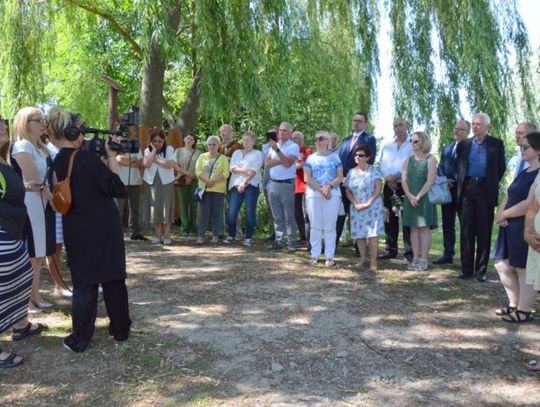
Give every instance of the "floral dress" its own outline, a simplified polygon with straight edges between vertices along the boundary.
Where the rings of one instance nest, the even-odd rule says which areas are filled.
[[[382,198],[379,196],[369,208],[360,211],[356,210],[352,204],[350,209],[351,217],[351,239],[361,239],[365,238],[376,237],[384,232],[384,224],[383,205]],[[375,181],[383,179],[378,169],[372,166],[368,166],[363,172],[357,168],[351,169],[347,175],[345,185],[353,194],[356,200],[360,203],[366,203],[372,195],[375,189]]]

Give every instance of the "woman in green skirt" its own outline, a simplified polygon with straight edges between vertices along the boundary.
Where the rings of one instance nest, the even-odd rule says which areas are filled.
[[[413,153],[404,163],[402,175],[402,185],[406,198],[403,205],[403,225],[411,227],[411,242],[413,253],[413,259],[407,268],[411,270],[428,270],[428,265],[427,257],[431,246],[431,229],[437,226],[437,216],[436,207],[429,201],[428,192],[436,179],[437,163],[435,158],[429,154],[431,147],[431,141],[426,133],[419,131],[412,135],[412,147]]]

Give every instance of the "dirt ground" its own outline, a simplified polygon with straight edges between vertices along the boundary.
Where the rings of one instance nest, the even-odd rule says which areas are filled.
[[[457,280],[458,267],[420,272],[406,271],[404,260],[381,263],[379,272],[357,271],[352,265],[356,261],[351,248],[339,248],[335,269],[311,268],[305,249],[296,253],[270,252],[262,241],[252,247],[216,245],[194,246],[194,239],[179,237],[171,247],[127,242],[128,280],[133,326],[133,336],[124,344],[116,344],[108,337],[105,309],[101,303],[93,347],[83,354],[74,355],[61,347],[61,340],[70,330],[69,299],[56,299],[55,311],[38,315],[32,320],[47,323],[50,328],[43,336],[13,343],[7,333],[0,337],[0,346],[26,356],[26,363],[19,368],[0,371],[0,405],[157,406],[193,405],[260,406],[274,405],[329,406],[540,406],[540,375],[527,373],[522,363],[540,353],[540,329],[538,321],[519,325],[502,323],[492,310],[504,304],[504,292],[493,270],[487,283]],[[44,295],[52,287],[46,277]]]

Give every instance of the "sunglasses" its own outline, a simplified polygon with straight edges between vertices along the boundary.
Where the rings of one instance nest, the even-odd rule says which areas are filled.
[[[416,140],[412,141],[412,144],[416,144],[419,143],[419,140]]]
[[[527,144],[523,144],[519,147],[524,151],[525,151],[529,149],[531,147]]]
[[[368,156],[365,154],[355,154],[355,157],[364,158]]]
[[[317,137],[316,136],[315,141],[318,142],[326,140],[328,140],[324,137]]]

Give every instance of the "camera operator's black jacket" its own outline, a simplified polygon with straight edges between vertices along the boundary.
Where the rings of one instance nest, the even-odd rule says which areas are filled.
[[[126,278],[125,254],[122,227],[118,210],[112,197],[125,198],[126,194],[124,185],[118,176],[112,172],[103,164],[95,153],[90,151],[81,151],[75,156],[71,179],[72,205],[70,212],[63,219],[64,242],[66,247],[67,259],[74,285],[85,285],[118,280]],[[73,149],[63,147],[55,159],[53,167],[58,181],[62,181],[67,175],[69,160]]]

